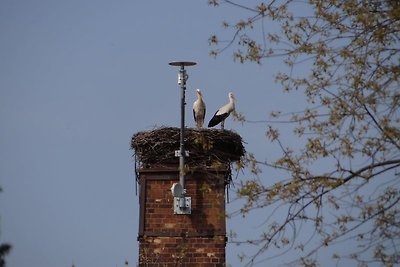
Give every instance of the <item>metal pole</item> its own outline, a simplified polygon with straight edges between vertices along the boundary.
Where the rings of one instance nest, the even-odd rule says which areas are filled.
[[[178,76],[178,84],[181,88],[181,112],[180,139],[179,162],[179,182],[182,187],[182,193],[181,200],[184,202],[180,205],[184,207],[185,195],[186,191],[185,186],[185,173],[184,169],[185,159],[184,138],[185,118],[185,104],[186,106],[185,99],[186,83],[188,76],[184,67],[187,66],[193,66],[198,63],[187,61],[175,61],[168,64],[174,66],[179,66],[180,70]]]
[[[184,65],[182,64],[180,69],[181,85],[181,125],[180,132],[180,152],[179,165],[180,177],[179,181],[183,189],[183,196],[186,192],[185,191],[185,174],[184,169],[185,159],[184,138],[185,116],[185,99],[186,81],[187,77],[186,72],[184,68]]]

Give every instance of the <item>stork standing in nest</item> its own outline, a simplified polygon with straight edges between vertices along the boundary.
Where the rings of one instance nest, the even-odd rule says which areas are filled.
[[[196,123],[196,127],[199,129],[203,127],[206,110],[206,106],[204,101],[203,98],[202,93],[200,89],[196,89],[197,99],[193,104],[193,111],[194,119]]]
[[[230,115],[231,111],[232,113],[235,109],[235,97],[233,93],[231,91],[228,95],[229,99],[229,103],[219,108],[212,118],[209,122],[208,127],[212,127],[217,125],[217,124],[221,123],[221,129],[224,129],[224,123],[225,119]]]

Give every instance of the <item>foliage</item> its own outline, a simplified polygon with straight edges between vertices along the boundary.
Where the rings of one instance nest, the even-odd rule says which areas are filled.
[[[332,255],[333,260],[339,261],[345,257],[357,261],[360,267],[376,262],[385,266],[392,266],[400,263],[400,198],[399,175],[396,171],[400,164],[400,2],[392,0],[357,0],[263,1],[250,6],[249,1],[236,2],[225,0],[209,0],[209,5],[223,7],[227,5],[237,7],[250,14],[247,19],[239,19],[234,23],[223,22],[224,29],[230,37],[228,42],[220,42],[220,36],[212,35],[208,42],[216,48],[210,54],[216,56],[232,48],[234,59],[242,63],[249,62],[262,63],[276,57],[281,57],[288,70],[276,74],[275,78],[285,92],[302,91],[307,102],[302,112],[292,112],[288,115],[275,110],[271,114],[274,120],[284,120],[293,124],[293,137],[304,140],[304,145],[299,149],[286,146],[278,128],[272,123],[267,124],[266,137],[281,149],[281,157],[271,162],[262,162],[250,155],[246,163],[256,175],[260,176],[260,166],[266,166],[280,171],[279,183],[267,184],[258,177],[249,180],[238,189],[238,195],[247,200],[240,212],[244,215],[250,212],[268,207],[278,207],[287,211],[286,218],[281,221],[274,217],[275,212],[267,218],[265,229],[256,240],[247,240],[247,244],[256,245],[257,251],[246,258],[248,265],[253,265],[273,247],[284,249],[297,249],[300,254],[299,262],[305,266],[317,266],[316,255],[320,249],[353,239],[357,244],[348,254],[336,253]],[[299,238],[299,227],[305,223],[312,223],[314,231],[309,236],[320,240],[318,244]]]
[[[8,243],[4,243],[0,245],[0,267],[5,267],[6,265],[5,261],[5,257],[11,250],[11,245],[7,244]]]
[[[0,243],[0,267],[5,267],[6,265],[5,258],[7,254],[11,251],[12,246],[10,244],[6,243],[2,243],[1,245]],[[2,188],[0,186],[0,192],[2,192]]]

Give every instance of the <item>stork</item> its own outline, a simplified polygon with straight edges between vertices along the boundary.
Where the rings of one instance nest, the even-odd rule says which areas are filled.
[[[193,111],[194,119],[196,123],[196,127],[199,129],[203,127],[206,110],[206,106],[203,99],[202,93],[200,89],[196,89],[197,99],[193,104]]]
[[[229,99],[229,103],[219,108],[209,122],[208,127],[212,127],[220,123],[221,123],[221,129],[224,129],[224,123],[225,119],[229,116],[231,112],[235,110],[235,98],[233,93],[231,91],[228,95]]]

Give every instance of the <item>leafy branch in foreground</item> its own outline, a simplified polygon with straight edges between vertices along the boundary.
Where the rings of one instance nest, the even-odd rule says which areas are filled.
[[[234,60],[242,63],[251,62],[261,64],[273,57],[281,57],[287,69],[276,74],[275,79],[285,92],[300,91],[304,93],[305,103],[303,112],[293,112],[271,111],[272,118],[266,125],[266,136],[281,152],[281,156],[272,162],[261,162],[249,154],[246,164],[255,176],[238,185],[238,197],[246,199],[245,205],[236,213],[244,215],[262,209],[273,210],[265,219],[265,227],[257,239],[236,242],[254,246],[254,253],[243,258],[250,266],[268,257],[269,249],[273,247],[286,251],[295,249],[301,252],[298,262],[305,266],[317,266],[317,251],[326,247],[334,247],[342,242],[357,242],[348,253],[332,252],[332,260],[339,261],[345,258],[356,261],[363,266],[376,262],[386,266],[392,266],[400,263],[400,210],[399,206],[400,194],[398,169],[400,162],[400,2],[389,0],[314,0],[303,2],[290,0],[282,1],[245,2],[221,0],[208,0],[211,6],[231,5],[250,15],[246,18],[239,18],[235,23],[223,22],[224,28],[230,37],[225,43],[218,35],[212,35],[209,39],[209,44],[215,47],[210,54],[215,56],[232,49]],[[275,122],[285,121],[293,125],[293,137],[303,144],[301,148],[287,147]],[[280,181],[272,184],[259,178],[266,169],[273,171]],[[312,225],[313,231],[307,235],[299,231],[305,224]],[[280,215],[283,209],[287,212],[284,218]]]

